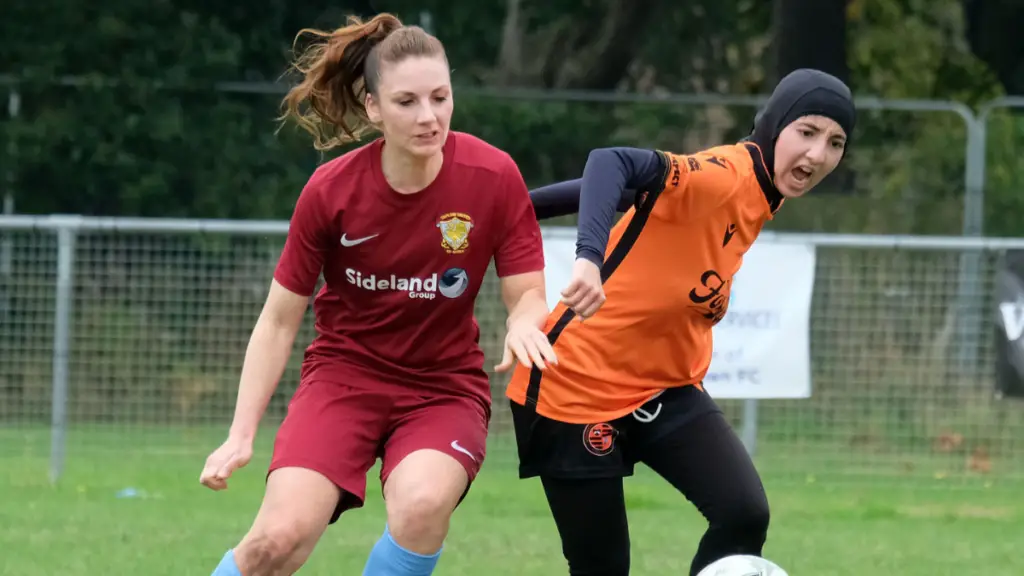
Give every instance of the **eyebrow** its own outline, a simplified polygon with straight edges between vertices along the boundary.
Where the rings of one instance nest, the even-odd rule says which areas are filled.
[[[813,130],[817,132],[822,132],[823,130],[817,125],[805,120],[799,122],[800,126]],[[833,138],[837,137],[846,140],[846,136],[842,133],[837,133],[832,135]]]
[[[406,90],[404,91],[398,91],[393,93],[393,96],[415,96],[418,94],[415,92]],[[429,92],[432,93],[442,90],[450,91],[450,87],[446,85],[442,85],[434,88]]]

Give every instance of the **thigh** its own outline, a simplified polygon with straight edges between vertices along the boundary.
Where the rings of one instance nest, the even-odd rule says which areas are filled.
[[[411,454],[425,450],[441,453],[458,463],[465,472],[467,482],[473,482],[486,456],[486,444],[488,429],[488,411],[479,401],[469,398],[450,396],[437,396],[406,393],[394,395],[394,405],[388,424],[382,457],[381,478],[382,485],[386,483],[394,470]]]
[[[562,544],[563,554],[569,565],[569,575],[574,576],[628,576],[630,564],[630,544],[622,478],[601,478],[579,479],[551,478],[541,475],[541,480]]]
[[[752,512],[761,511],[767,515],[767,500],[760,478],[752,461],[743,444],[720,412],[707,412],[663,434],[655,440],[644,443],[638,453],[640,460],[665,479],[691,501],[711,523],[730,522],[737,517],[751,517]]]
[[[625,418],[609,422],[582,424],[559,422],[538,414],[532,409],[510,401],[518,451],[520,479],[538,476],[573,479],[592,478],[620,478],[632,475],[633,465],[626,455],[632,424]]]
[[[374,464],[385,429],[389,403],[387,395],[326,381],[302,382],[289,405],[287,415],[276,436],[273,454],[269,469],[270,473],[283,468],[301,468],[314,471],[328,479],[342,491],[330,520],[333,524],[346,509],[362,507],[365,497],[366,474]]]
[[[645,451],[644,446],[658,443],[664,437],[677,434],[691,423],[711,413],[721,413],[720,408],[701,385],[688,385],[679,387],[666,389],[635,410],[629,417],[635,424],[632,436],[632,451],[630,455],[637,461]]]

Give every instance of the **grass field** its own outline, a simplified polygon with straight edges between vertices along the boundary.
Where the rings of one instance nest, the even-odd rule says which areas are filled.
[[[207,575],[249,525],[260,501],[271,433],[262,434],[254,461],[234,478],[229,490],[218,494],[201,488],[196,480],[206,451],[217,443],[219,431],[166,431],[149,433],[132,429],[76,431],[69,438],[67,465],[62,481],[51,487],[47,477],[49,435],[44,429],[0,428],[0,573],[4,576]],[[855,481],[831,481],[826,469],[820,477],[794,475],[792,471],[814,463],[793,464],[793,454],[767,447],[759,461],[774,512],[766,553],[796,576],[865,575],[919,576],[1013,574],[1024,570],[1024,557],[1014,551],[1024,540],[1024,484],[979,477],[944,486],[941,476],[919,474],[881,483],[864,476]],[[458,513],[437,575],[566,575],[553,525],[537,482],[516,479],[509,438],[498,438],[477,484]],[[626,482],[633,544],[633,575],[684,575],[704,521],[683,498],[645,470]],[[383,508],[374,470],[366,507],[348,514],[329,531],[301,575],[359,576],[366,555],[383,528]],[[135,497],[118,497],[125,487],[137,489]],[[595,546],[601,545],[600,527],[595,527]]]

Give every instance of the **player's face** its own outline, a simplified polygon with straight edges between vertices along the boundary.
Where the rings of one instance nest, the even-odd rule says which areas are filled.
[[[453,108],[452,92],[448,65],[442,57],[411,57],[396,63],[382,66],[376,97],[368,94],[366,108],[369,119],[381,129],[388,144],[397,146],[409,154],[419,157],[431,157],[442,149],[448,134]]]
[[[847,136],[839,124],[830,118],[814,115],[807,115],[799,118],[784,128],[776,142],[775,153],[775,184],[780,193],[787,198],[799,197],[808,192],[836,168],[842,158]]]

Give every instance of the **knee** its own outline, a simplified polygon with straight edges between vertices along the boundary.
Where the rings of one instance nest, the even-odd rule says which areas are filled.
[[[738,499],[720,514],[711,520],[712,527],[735,534],[742,534],[751,538],[763,540],[768,531],[770,520],[770,509],[766,498],[760,497]]]
[[[255,529],[249,533],[235,549],[235,556],[236,562],[243,573],[259,568],[273,568],[286,564],[301,547],[305,536],[298,526],[281,523],[271,527]]]
[[[770,522],[770,509],[766,498],[762,498],[757,500],[745,507],[743,515],[744,520],[743,525],[755,532],[761,534],[767,533]]]
[[[694,576],[714,561],[733,554],[745,554],[760,555],[766,541],[770,518],[769,506],[762,492],[755,495],[738,497],[706,514],[709,526],[692,561],[689,574]]]
[[[388,494],[386,501],[388,526],[393,537],[400,542],[412,542],[435,541],[438,546],[446,534],[449,521],[453,509],[452,498],[429,484],[421,484]]]

